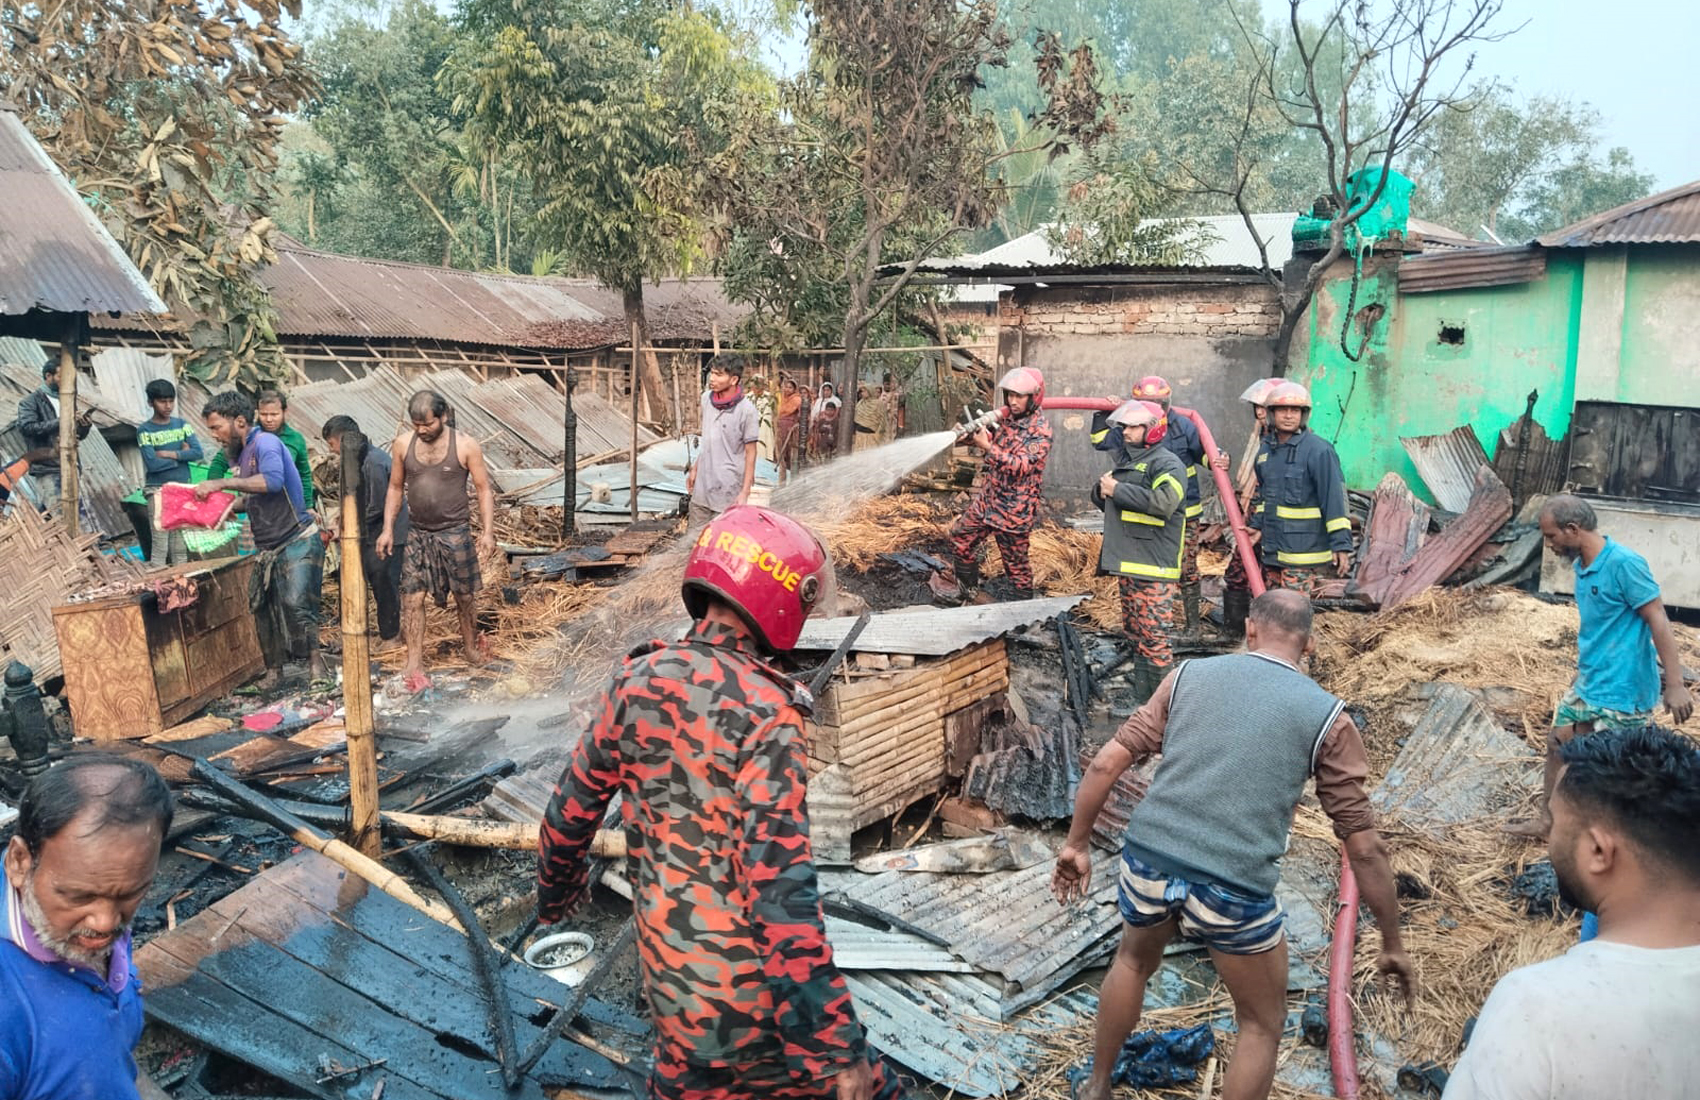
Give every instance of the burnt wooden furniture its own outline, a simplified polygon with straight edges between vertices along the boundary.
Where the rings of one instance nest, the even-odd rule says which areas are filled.
[[[161,612],[152,589],[146,587],[54,607],[52,613],[75,730],[79,735],[102,741],[155,735],[189,718],[202,707],[263,671],[264,663],[247,597],[251,559],[232,558],[205,562],[191,562],[147,575],[149,581],[175,576],[192,576],[199,590],[195,604],[179,611]]]

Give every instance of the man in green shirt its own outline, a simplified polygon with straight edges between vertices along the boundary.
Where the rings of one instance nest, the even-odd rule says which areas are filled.
[[[257,422],[261,429],[277,436],[291,455],[300,476],[305,509],[313,509],[316,497],[305,437],[286,422],[287,399],[280,391],[267,389],[260,392],[255,401]],[[228,458],[221,448],[209,465],[208,480],[226,477],[230,468]]]

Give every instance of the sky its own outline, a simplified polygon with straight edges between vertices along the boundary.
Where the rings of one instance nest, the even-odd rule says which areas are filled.
[[[1691,0],[1620,0],[1606,5],[1594,0],[1506,0],[1501,20],[1505,26],[1527,25],[1505,41],[1480,47],[1477,71],[1500,77],[1523,93],[1564,95],[1588,102],[1601,112],[1603,147],[1626,146],[1642,170],[1654,173],[1659,190],[1700,179],[1700,58],[1694,54],[1700,39],[1700,5]]]

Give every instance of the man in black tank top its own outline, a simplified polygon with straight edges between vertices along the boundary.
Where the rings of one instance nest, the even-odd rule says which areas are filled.
[[[451,427],[446,400],[434,390],[417,392],[408,403],[412,427],[391,443],[392,467],[384,514],[384,529],[374,549],[384,558],[395,550],[395,524],[405,498],[412,528],[405,543],[400,588],[402,596],[402,631],[408,650],[403,676],[407,690],[414,693],[431,685],[423,670],[424,600],[428,591],[439,607],[446,607],[449,593],[453,592],[468,662],[477,665],[489,656],[489,640],[478,635],[476,624],[476,597],[481,584],[479,557],[495,553],[494,499],[480,445]],[[478,497],[481,531],[475,541],[470,527],[469,480]]]

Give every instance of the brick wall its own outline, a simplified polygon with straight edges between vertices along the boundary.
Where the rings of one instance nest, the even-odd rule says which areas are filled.
[[[1029,290],[1022,287],[1000,299],[1000,328],[1018,328],[1030,335],[1111,335],[1122,334],[1217,338],[1272,338],[1280,321],[1277,292],[1264,283],[1220,286],[1187,285],[1155,287],[1105,288],[1058,287]]]

